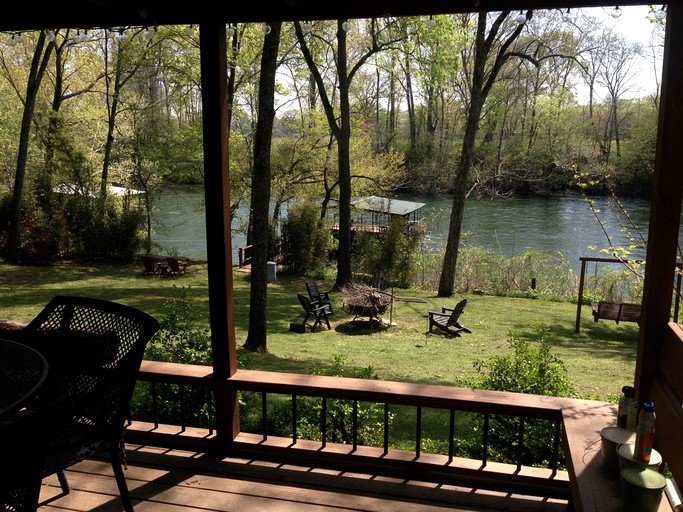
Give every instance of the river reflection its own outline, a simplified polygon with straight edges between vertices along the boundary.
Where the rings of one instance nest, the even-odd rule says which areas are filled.
[[[557,255],[570,262],[572,268],[579,268],[579,256],[604,256],[589,247],[607,248],[608,241],[597,219],[584,198],[572,196],[546,198],[517,198],[469,199],[466,204],[463,226],[463,243],[482,247],[489,251],[506,256],[517,256],[529,251],[536,251]],[[169,191],[162,194],[156,204],[154,242],[158,244],[160,254],[179,254],[197,260],[206,260],[206,235],[202,190],[194,188]],[[430,197],[402,195],[401,199],[425,203],[423,216],[427,229],[426,248],[441,249],[446,241],[452,199],[447,197]],[[594,203],[614,246],[627,246],[631,244],[625,226],[638,239],[638,234],[620,221],[612,202],[606,198],[594,198]],[[623,199],[622,204],[643,236],[647,236],[650,201],[638,199]],[[237,264],[237,249],[245,244],[245,237],[240,229],[248,210],[243,206],[232,223],[233,262]],[[633,258],[645,258],[644,251],[634,251]]]
[[[475,199],[466,202],[463,224],[463,243],[482,247],[491,252],[506,256],[517,256],[529,251],[537,251],[556,255],[561,254],[566,258],[576,262],[580,256],[594,256],[599,255],[589,247],[606,248],[609,244],[597,218],[583,197],[568,196],[549,198],[529,198]],[[425,219],[433,247],[442,247],[446,242],[451,200],[446,198],[431,200],[425,208]],[[594,204],[614,246],[631,246],[628,234],[622,230],[623,224],[608,198],[593,198]],[[624,205],[634,223],[644,237],[647,233],[649,214],[649,201],[634,199],[623,201]],[[644,251],[634,251],[634,258],[645,257]],[[629,226],[630,233],[639,239],[639,235]]]

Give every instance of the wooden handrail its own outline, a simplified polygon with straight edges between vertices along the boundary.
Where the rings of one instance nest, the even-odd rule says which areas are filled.
[[[252,258],[251,253],[252,245],[246,245],[248,246],[238,248],[238,263],[240,269],[247,265],[251,264]]]
[[[229,379],[230,384],[243,391],[264,391],[268,392],[342,399],[356,399],[362,401],[448,409],[453,408],[464,411],[521,416],[523,415],[552,420],[561,419],[561,405],[566,399],[560,398],[464,388],[458,388],[450,386],[417,384],[413,383],[377,380],[249,370],[238,370],[234,376]]]
[[[567,461],[567,471],[460,458],[453,455],[426,453],[417,448],[415,452],[370,446],[360,446],[272,436],[262,433],[239,433],[227,443],[230,455],[283,462],[300,463],[343,470],[351,470],[440,483],[457,482],[479,488],[571,499],[576,510],[596,511],[618,510],[619,498],[614,492],[614,479],[604,473],[600,458],[600,429],[613,424],[616,414],[615,404],[603,402],[400,382],[245,370],[239,370],[225,382],[215,379],[210,367],[144,361],[140,373],[140,381],[196,386],[211,389],[227,385],[231,391],[286,395],[319,397],[324,400],[339,399],[414,407],[420,411],[424,408],[433,408],[526,418],[539,418],[557,422]],[[204,428],[152,424],[132,421],[125,436],[128,442],[211,452],[219,449],[216,433]]]

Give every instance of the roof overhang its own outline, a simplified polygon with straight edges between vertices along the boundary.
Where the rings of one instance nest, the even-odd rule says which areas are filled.
[[[391,215],[405,216],[417,211],[424,207],[426,203],[422,203],[385,197],[373,196],[368,196],[357,200],[352,203],[353,208],[360,210],[383,213]]]
[[[67,4],[51,1],[40,0],[31,4],[31,9],[13,9],[0,16],[0,31],[34,30],[44,28],[108,28],[124,26],[140,26],[215,23],[227,23],[357,18],[368,18],[390,16],[411,16],[465,12],[569,8],[611,6],[648,5],[648,2],[628,0],[613,2],[590,0],[575,1],[569,0],[426,0],[418,2],[405,0],[390,0],[380,1],[353,0],[342,2],[321,2],[317,0],[273,0],[243,4],[237,8],[233,3],[198,0],[189,4],[171,5],[166,1],[150,0],[74,0]]]

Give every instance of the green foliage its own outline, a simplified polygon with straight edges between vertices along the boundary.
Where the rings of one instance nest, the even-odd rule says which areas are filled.
[[[64,257],[127,262],[131,261],[141,246],[142,240],[140,228],[144,219],[144,213],[138,209],[123,209],[118,197],[109,199],[103,214],[96,206],[94,199],[78,195],[70,195],[61,199],[52,194],[52,199],[44,199],[40,207],[32,201],[24,201],[21,231],[20,261],[25,264],[47,264]],[[11,197],[5,196],[0,207],[0,219],[6,220],[2,224],[8,226]],[[3,248],[6,241],[7,234],[3,232],[1,236]]]
[[[657,135],[657,109],[650,104],[648,109],[645,105],[641,106],[642,113],[637,116],[631,129],[630,137],[623,145],[622,157],[619,163],[618,171],[615,176],[614,185],[617,193],[621,196],[650,196],[654,171],[655,155]]]
[[[177,298],[164,302],[164,315],[160,320],[160,329],[148,344],[144,359],[185,364],[211,365],[211,336],[208,328],[200,329],[191,326],[196,316],[195,306],[187,289],[179,288]],[[208,390],[192,387],[186,388],[176,385],[157,385],[156,418],[159,422],[179,425],[185,423],[191,426],[207,426],[209,421]],[[153,396],[154,390],[148,385],[139,385],[136,389],[131,406],[135,417],[145,421],[155,421],[155,402]]]
[[[596,264],[593,272],[587,271],[584,284],[584,303],[589,304],[594,301],[604,300],[607,301],[641,303],[642,295],[643,281],[632,272],[621,265],[603,265],[599,270]]]
[[[131,261],[142,245],[142,239],[140,228],[144,220],[144,212],[139,209],[122,209],[118,199],[113,197],[108,199],[104,213],[91,201],[86,198],[74,195],[65,202],[65,212],[68,230],[70,234],[70,246],[68,251],[72,256],[90,259],[103,259],[117,261]]]
[[[566,376],[566,370],[563,362],[551,353],[551,345],[547,338],[547,327],[543,326],[538,329],[538,345],[534,346],[530,342],[511,333],[508,342],[513,353],[494,356],[488,361],[475,361],[475,367],[482,375],[477,382],[478,387],[486,389],[551,396],[570,396],[574,393],[572,387]]]
[[[147,143],[142,154],[147,160],[148,166],[163,174],[163,178],[166,183],[178,183],[193,184],[202,183],[204,178],[201,124],[184,126],[179,129],[162,131],[157,128],[154,130],[161,131],[153,141]],[[139,150],[134,156],[139,159]],[[149,126],[144,129],[149,130]]]
[[[312,201],[302,201],[292,206],[289,210],[287,219],[283,222],[282,231],[282,244],[283,262],[286,268],[292,272],[301,275],[305,275],[322,268],[327,260],[331,244],[331,231],[324,221],[320,218],[319,209]]]
[[[67,233],[64,228],[64,216],[58,211],[51,219],[33,202],[28,201],[24,203],[21,230],[21,243],[19,253],[19,260],[22,264],[31,265],[46,265],[55,262],[64,246],[64,240],[68,239]],[[0,224],[8,227],[10,217],[12,197],[7,193],[0,202]],[[4,254],[6,247],[8,233],[6,229],[0,231],[0,243]]]
[[[326,442],[352,444],[354,441],[354,407],[352,401],[335,399],[328,399],[326,406]],[[382,404],[359,402],[357,406],[357,428],[355,442],[360,445],[375,446],[383,446],[384,432],[384,408]],[[296,401],[296,416],[297,437],[310,440],[322,441],[323,400],[317,397],[297,396]],[[290,397],[269,396],[273,397],[269,402],[267,431],[269,435],[292,437],[292,416],[293,406]],[[240,404],[240,414],[243,432],[262,432],[261,399],[260,394],[252,393],[242,393]],[[336,355],[332,366],[325,370],[314,369],[311,373],[317,375],[326,375],[368,379],[377,379],[376,375],[372,367],[357,369],[350,367],[346,364],[346,356]],[[388,421],[390,426],[394,416],[390,413]]]
[[[379,235],[368,233],[361,233],[356,244],[357,256],[357,271],[367,274],[377,279],[383,279],[395,284],[400,287],[408,287],[415,279],[416,262],[424,234],[424,226],[420,224],[409,224],[404,217],[398,217],[391,220],[387,229]]]
[[[535,251],[528,251],[521,255],[508,257],[491,253],[480,247],[467,245],[460,251],[456,276],[456,289],[462,293],[481,292],[494,295],[559,298],[568,299],[576,294],[577,278],[572,271],[570,265],[560,252],[555,256]]]
[[[148,345],[145,357],[151,360],[188,364],[211,365],[211,338],[209,329],[198,329],[192,326],[196,316],[196,306],[192,300],[188,289],[180,287],[177,291],[177,298],[164,302],[164,315],[160,320],[160,329]]]
[[[460,251],[457,264],[455,288],[459,293],[481,293],[489,295],[575,301],[577,297],[579,277],[571,268],[571,264],[561,252],[553,255],[535,251],[528,251],[521,255],[508,257],[490,252],[479,246],[464,245]],[[629,266],[619,265],[601,265],[586,273],[584,287],[584,299],[588,304],[593,300],[612,300],[622,302],[640,302],[642,293],[642,278],[632,270],[633,262],[629,262]],[[436,251],[423,251],[415,261],[415,284],[422,288],[431,289],[436,287],[438,276],[435,270],[439,268],[441,257]]]
[[[567,377],[564,363],[551,353],[551,345],[547,338],[547,327],[543,326],[538,329],[538,343],[534,345],[528,341],[511,333],[508,341],[513,353],[493,356],[487,360],[479,360],[475,362],[475,368],[481,375],[472,383],[476,388],[548,396],[569,397],[574,395],[573,387]],[[524,426],[525,435],[521,448],[519,438],[520,418],[501,415],[491,416],[489,436],[493,457],[508,462],[516,462],[520,449],[523,465],[547,465],[551,459],[552,447],[549,442],[554,436],[555,428],[552,422],[546,420],[526,419]]]

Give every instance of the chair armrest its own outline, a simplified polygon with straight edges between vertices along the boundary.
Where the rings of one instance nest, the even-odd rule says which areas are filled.
[[[451,316],[447,314],[442,313],[444,312],[439,312],[430,310],[428,313],[430,317],[435,316]]]
[[[454,309],[453,308],[443,307],[442,308],[442,314],[448,314],[452,313]]]
[[[464,326],[458,322],[457,321],[454,325],[456,328],[470,334],[473,332],[468,328]]]
[[[328,305],[313,306],[313,313],[318,315],[321,311],[322,313],[323,314],[327,315],[331,314],[331,312]]]

